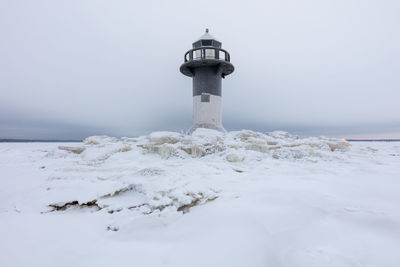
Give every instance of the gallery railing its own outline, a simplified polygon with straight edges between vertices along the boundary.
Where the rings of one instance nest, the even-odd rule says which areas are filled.
[[[185,53],[184,60],[186,62],[196,60],[212,59],[223,60],[229,62],[230,62],[230,57],[229,53],[225,50],[220,48],[210,47],[200,47],[202,48],[198,48],[192,49]]]

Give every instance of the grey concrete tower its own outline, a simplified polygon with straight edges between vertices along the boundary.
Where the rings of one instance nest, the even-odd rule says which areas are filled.
[[[222,124],[222,97],[221,92],[222,78],[230,74],[234,71],[234,67],[230,62],[230,56],[228,52],[221,48],[221,43],[213,37],[209,33],[207,28],[205,34],[201,36],[198,40],[193,43],[193,48],[185,53],[184,62],[180,68],[181,73],[185,75],[193,78],[193,126],[189,132],[193,132],[197,128],[208,128],[225,131]]]

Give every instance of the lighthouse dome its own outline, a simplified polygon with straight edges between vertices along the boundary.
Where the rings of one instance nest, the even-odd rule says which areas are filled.
[[[211,35],[207,30],[203,35],[199,37],[197,41],[202,40],[215,40],[217,41],[215,37]]]
[[[223,44],[217,40],[210,34],[208,29],[206,29],[205,33],[196,41],[193,44],[193,48],[206,47],[212,47],[221,48],[221,44]]]

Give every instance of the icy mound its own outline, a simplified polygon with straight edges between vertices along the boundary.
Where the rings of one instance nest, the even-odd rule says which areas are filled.
[[[213,130],[200,128],[195,131],[191,135],[187,135],[174,132],[154,132],[149,135],[136,138],[116,138],[104,136],[94,136],[84,139],[84,147],[70,147],[60,146],[59,149],[81,155],[81,160],[90,165],[100,164],[114,154],[120,152],[127,152],[132,150],[146,154],[152,153],[157,154],[163,159],[176,158],[198,158],[213,155],[223,158],[231,162],[242,161],[253,152],[259,152],[259,156],[271,157],[276,159],[305,160],[314,160],[317,158],[328,158],[336,155],[330,152],[346,152],[350,146],[348,142],[337,139],[322,137],[311,137],[302,139],[286,132],[278,131],[267,133],[262,133],[245,130],[235,132],[223,133]]]
[[[258,152],[256,156],[261,157],[271,157],[275,159],[304,160],[315,161],[319,159],[328,159],[337,155],[331,152],[344,152],[348,150],[351,145],[347,142],[342,140],[323,137],[311,137],[302,139],[286,132],[278,131],[267,133],[262,133],[245,130],[235,132],[223,133],[213,130],[200,128],[195,131],[191,135],[187,135],[174,132],[155,132],[149,135],[136,138],[116,138],[104,136],[94,136],[86,138],[83,147],[59,147],[59,149],[81,155],[80,159],[86,164],[91,165],[100,164],[114,154],[121,152],[127,152],[132,150],[145,154],[158,154],[162,159],[177,158],[185,159],[205,157],[209,155],[213,155],[225,159],[230,162],[241,162],[247,158],[254,159],[256,155],[252,152]]]
[[[222,173],[233,172],[240,173],[263,160],[275,160],[317,162],[339,157],[349,149],[350,144],[342,140],[320,137],[300,138],[285,132],[278,131],[264,134],[247,130],[225,133],[207,129],[198,129],[190,135],[171,132],[156,132],[149,135],[135,138],[116,138],[104,136],[94,136],[86,138],[81,146],[59,146],[57,150],[49,152],[47,156],[60,163],[60,168],[55,168],[48,179],[46,204],[51,210],[65,210],[73,207],[92,208],[112,213],[127,210],[145,214],[163,211],[166,207],[170,210],[187,212],[191,207],[216,199],[219,191],[215,178]]]
[[[313,137],[301,139],[297,136],[292,135],[286,132],[278,131],[264,134],[247,130],[236,132],[231,132],[224,134],[217,131],[206,129],[198,129],[191,135],[185,135],[172,132],[158,132],[150,134],[144,141],[137,145],[146,153],[158,153],[164,160],[173,157],[185,158],[190,157],[203,157],[211,154],[215,154],[222,157],[231,162],[243,161],[251,150],[277,159],[281,158],[297,160],[301,159],[312,160],[316,158],[321,158],[333,156],[331,152],[346,152],[351,144],[342,140],[323,137]]]

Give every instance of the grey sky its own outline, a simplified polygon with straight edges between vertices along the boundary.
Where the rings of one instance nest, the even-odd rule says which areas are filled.
[[[229,52],[236,71],[223,81],[223,123],[228,130],[247,128],[263,131],[282,129],[301,134],[400,136],[400,2],[387,0],[375,1],[336,0],[332,1],[248,1],[83,1],[1,0],[0,8],[0,138],[81,138],[92,134],[127,135],[145,134],[157,130],[185,130],[191,127],[192,106],[191,79],[180,74],[179,69],[184,54],[207,27]]]

